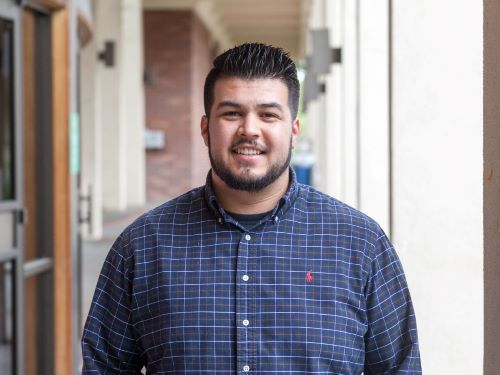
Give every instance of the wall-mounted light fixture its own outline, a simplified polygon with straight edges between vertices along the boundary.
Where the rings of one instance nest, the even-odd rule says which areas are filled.
[[[342,63],[342,52],[341,48],[334,48],[330,47],[329,36],[329,30],[325,28],[326,29],[317,29],[311,31],[312,49],[312,54],[310,58],[310,63],[308,69],[317,74],[328,74],[330,71],[330,65],[333,63]]]
[[[112,67],[114,66],[115,54],[115,43],[112,41],[105,41],[104,49],[98,53],[98,59],[104,62],[106,67]]]
[[[306,110],[308,102],[316,99],[320,94],[325,93],[326,89],[325,83],[321,81],[319,76],[330,73],[331,64],[340,63],[342,62],[342,52],[341,48],[334,48],[330,47],[329,36],[329,29],[323,29],[311,30],[312,54],[306,58],[306,75],[304,81],[304,90],[303,101],[304,107]]]

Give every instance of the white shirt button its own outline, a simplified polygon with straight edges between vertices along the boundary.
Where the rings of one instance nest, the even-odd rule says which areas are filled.
[[[242,320],[244,321],[242,322],[244,326],[248,326],[249,324],[249,320],[245,319],[246,320]]]
[[[247,281],[249,280],[249,276],[247,275],[243,275],[242,278],[242,280],[246,282]]]
[[[246,240],[249,241],[251,240],[251,236],[248,234],[246,234],[245,237]]]
[[[250,371],[250,367],[248,365],[244,365],[246,366],[243,366],[243,371],[245,372],[249,372]]]
[[[279,220],[278,216],[275,216],[274,218],[274,222],[277,223]]]

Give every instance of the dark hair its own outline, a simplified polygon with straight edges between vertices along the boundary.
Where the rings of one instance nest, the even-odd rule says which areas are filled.
[[[297,115],[300,90],[296,67],[294,63],[287,53],[280,48],[275,47],[259,43],[246,43],[228,50],[215,58],[213,62],[213,67],[206,77],[204,89],[204,103],[206,116],[209,116],[214,97],[214,87],[217,80],[223,77],[235,77],[249,80],[260,78],[269,78],[278,79],[285,83],[288,89],[288,98],[292,119],[295,119]]]

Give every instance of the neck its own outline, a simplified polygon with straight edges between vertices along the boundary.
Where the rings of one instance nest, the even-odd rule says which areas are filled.
[[[255,214],[267,212],[273,209],[286,192],[288,188],[289,180],[289,170],[287,169],[277,180],[265,188],[257,192],[251,192],[233,189],[228,186],[212,171],[212,183],[215,194],[224,209],[237,214]]]

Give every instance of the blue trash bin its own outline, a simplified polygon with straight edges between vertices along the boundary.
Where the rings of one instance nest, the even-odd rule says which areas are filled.
[[[308,149],[298,150],[294,153],[292,161],[292,166],[296,174],[298,182],[304,184],[308,185],[312,185],[312,170],[314,163],[314,155]]]
[[[293,165],[293,168],[296,173],[297,179],[298,182],[303,184],[310,185],[311,185],[311,176],[312,166],[297,165]]]

